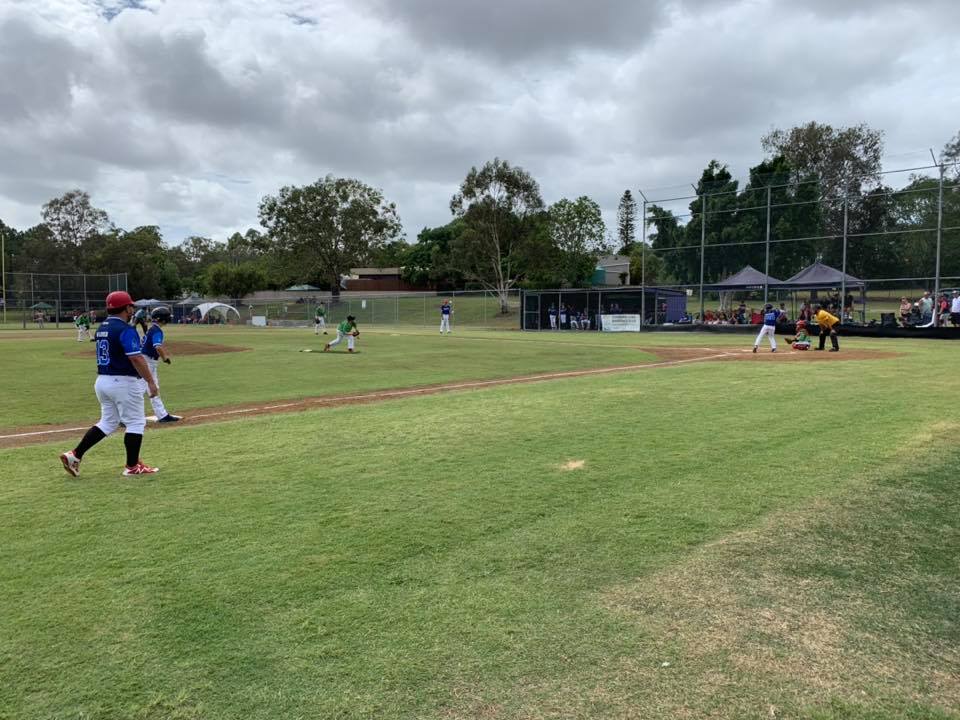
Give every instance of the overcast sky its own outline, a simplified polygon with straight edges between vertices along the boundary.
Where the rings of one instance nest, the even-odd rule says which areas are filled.
[[[546,203],[587,194],[602,206],[610,225],[623,190],[640,188],[662,197],[696,179],[711,157],[727,163],[737,177],[762,158],[760,137],[772,127],[789,127],[812,120],[843,126],[863,122],[886,132],[886,168],[925,164],[960,128],[960,0],[544,0],[141,0],[0,0],[0,219],[21,229],[39,222],[42,203],[73,188],[86,189],[119,227],[159,224],[170,244],[194,234],[220,238],[257,224],[257,201],[286,184],[306,184],[329,173],[360,178],[397,203],[409,242],[425,227],[449,222],[449,200],[470,167],[499,156],[525,168],[539,181]]]

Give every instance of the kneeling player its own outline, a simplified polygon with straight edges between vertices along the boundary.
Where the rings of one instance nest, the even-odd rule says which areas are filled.
[[[804,351],[809,350],[811,346],[811,342],[806,330],[806,325],[805,321],[801,320],[796,323],[796,335],[793,339],[788,338],[787,341],[791,343],[791,347],[796,350]]]

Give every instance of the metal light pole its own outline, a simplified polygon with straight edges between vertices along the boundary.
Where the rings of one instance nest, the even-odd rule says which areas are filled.
[[[846,290],[847,258],[848,228],[848,198],[845,185],[845,193],[843,201],[843,233],[841,291],[840,304],[840,316],[842,325],[845,306]]]
[[[939,313],[937,312],[936,305],[939,301],[940,289],[940,275],[941,253],[943,222],[943,202],[945,165],[940,162],[939,169],[939,182],[938,205],[936,251],[935,272],[934,303],[935,303],[934,314],[934,327],[939,327]]]
[[[641,328],[645,323],[645,261],[646,227],[647,200],[641,189],[640,192],[642,198],[643,196],[642,211],[641,250],[641,318],[640,322]]]
[[[700,260],[700,281],[699,285],[700,301],[700,315],[703,319],[705,311],[704,288],[705,247],[705,225],[706,205],[707,197],[705,193],[701,196],[701,237]]]
[[[6,232],[0,232],[0,281],[2,281],[2,312],[3,322],[6,323],[7,319],[6,286],[5,257],[5,244]]]
[[[765,248],[765,267],[764,271],[765,275],[764,284],[764,304],[768,304],[769,277],[770,251],[771,221],[771,187],[768,183],[767,190],[766,225]]]

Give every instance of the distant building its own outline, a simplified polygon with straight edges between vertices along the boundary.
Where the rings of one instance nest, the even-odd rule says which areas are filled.
[[[351,268],[350,275],[341,277],[341,286],[344,290],[351,291],[385,292],[422,291],[428,290],[432,288],[413,285],[403,280],[401,276],[403,268],[399,267],[385,268],[362,267],[360,268]]]
[[[605,255],[598,260],[592,281],[594,286],[613,286],[630,285],[630,257],[621,255]]]

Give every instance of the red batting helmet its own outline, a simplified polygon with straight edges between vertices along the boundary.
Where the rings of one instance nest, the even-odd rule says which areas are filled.
[[[122,309],[134,304],[132,297],[126,291],[116,291],[109,293],[106,299],[106,305],[108,310]]]

